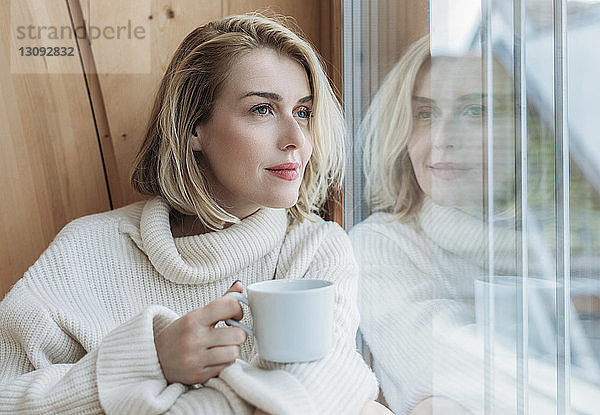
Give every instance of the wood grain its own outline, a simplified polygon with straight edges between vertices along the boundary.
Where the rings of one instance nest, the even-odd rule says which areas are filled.
[[[4,193],[0,201],[1,222],[0,233],[0,298],[40,255],[61,228],[72,219],[88,214],[109,209],[108,194],[93,120],[79,59],[29,57],[31,65],[11,68],[10,63],[18,43],[9,31],[21,24],[43,26],[50,22],[56,25],[70,26],[69,14],[64,2],[56,2],[53,7],[43,8],[43,3],[32,0],[6,2],[2,0],[3,6],[0,11],[0,127],[2,135],[0,142],[0,185]],[[74,45],[74,39],[60,41],[65,45]],[[13,73],[28,71],[34,73]],[[35,41],[27,41],[32,46]]]

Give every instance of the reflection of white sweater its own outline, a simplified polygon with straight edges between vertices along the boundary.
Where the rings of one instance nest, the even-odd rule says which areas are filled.
[[[315,223],[306,221],[286,232],[287,222],[284,210],[264,209],[227,229],[202,235],[172,238],[169,225],[168,207],[163,199],[157,198],[116,210],[79,219],[68,224],[0,304],[0,413],[145,414],[172,413],[217,414],[250,413],[255,406],[276,414],[293,413],[358,413],[366,401],[376,396],[376,380],[353,347],[358,321],[356,304],[356,268],[348,238],[337,225],[319,220]],[[221,296],[237,278],[245,285],[274,277],[279,278],[314,278],[334,280],[336,286],[334,347],[322,361],[302,364],[276,364],[264,361],[256,355],[251,338],[242,346],[242,358],[200,389],[194,390],[180,384],[167,384],[159,365],[154,344],[154,334],[178,317]]]
[[[482,275],[485,247],[482,222],[454,209],[442,208],[426,198],[416,226],[395,221],[390,214],[375,213],[349,231],[360,268],[359,291],[359,308],[361,315],[361,332],[371,354],[374,370],[380,382],[383,394],[391,409],[399,414],[406,414],[420,401],[432,395],[448,396],[476,412],[482,408],[483,394],[483,368],[481,359],[473,361],[471,352],[460,347],[460,329],[474,322],[473,307],[473,280]],[[497,233],[497,252],[510,252],[513,245],[512,232]],[[500,272],[509,272],[511,256],[499,255],[499,263],[506,268]]]

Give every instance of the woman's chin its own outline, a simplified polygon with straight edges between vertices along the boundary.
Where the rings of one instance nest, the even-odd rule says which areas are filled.
[[[297,204],[298,198],[298,194],[285,197],[282,197],[275,199],[270,200],[265,203],[264,206],[265,207],[276,209],[279,208],[291,208]]]

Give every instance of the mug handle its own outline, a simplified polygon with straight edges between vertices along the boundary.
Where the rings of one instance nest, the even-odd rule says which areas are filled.
[[[228,319],[224,322],[229,325],[239,327],[243,329],[249,336],[254,336],[253,329],[249,327],[244,324],[232,319]],[[224,295],[229,296],[234,298],[243,303],[249,306],[248,300],[246,296],[241,293],[237,292],[231,292]]]

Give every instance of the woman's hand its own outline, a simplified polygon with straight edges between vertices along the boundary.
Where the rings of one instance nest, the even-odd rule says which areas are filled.
[[[201,384],[218,375],[226,367],[232,364],[240,356],[240,346],[246,339],[246,333],[239,327],[229,327],[215,328],[217,322],[232,318],[238,320],[242,318],[243,314],[241,307],[236,299],[229,297],[220,297],[203,307],[194,310],[186,314],[169,325],[155,337],[155,345],[159,361],[165,377],[169,383]],[[227,292],[242,292],[242,286],[240,282],[235,282]]]

